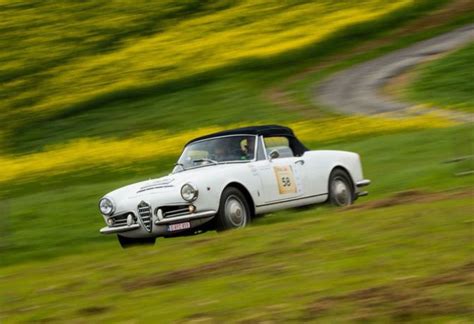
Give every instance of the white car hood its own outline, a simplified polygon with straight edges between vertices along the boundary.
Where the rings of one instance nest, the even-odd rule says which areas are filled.
[[[137,198],[142,195],[146,195],[149,193],[161,193],[174,191],[180,196],[180,189],[182,185],[188,182],[193,182],[193,179],[215,175],[215,173],[232,167],[232,164],[222,164],[220,165],[211,165],[192,169],[179,172],[162,177],[139,182],[119,188],[105,195],[105,196],[117,202],[121,200]]]
[[[119,188],[105,195],[105,197],[112,198],[113,200],[122,199],[132,198],[137,197],[141,193],[146,192],[150,190],[168,190],[174,187],[175,183],[175,178],[168,176],[159,178],[146,180]]]

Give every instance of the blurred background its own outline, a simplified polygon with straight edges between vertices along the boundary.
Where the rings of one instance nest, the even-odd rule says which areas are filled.
[[[49,322],[60,321],[193,322],[420,321],[470,323],[473,319],[473,139],[472,116],[474,105],[474,4],[473,0],[317,1],[287,0],[83,1],[0,1],[0,322]],[[354,207],[339,210],[324,206],[279,212],[259,219],[245,230],[222,234],[208,233],[194,237],[158,240],[154,248],[121,249],[113,236],[101,236],[98,231],[104,224],[97,207],[99,197],[120,186],[169,173],[187,141],[203,134],[235,127],[272,123],[290,126],[310,149],[352,150],[361,154],[366,178],[371,179],[370,196],[357,201]],[[379,80],[376,76],[386,64],[374,63],[377,59],[453,31],[448,38],[461,40],[441,50],[426,50],[422,58]],[[375,82],[360,94],[357,80],[372,77]],[[403,61],[403,55],[390,58],[392,65]],[[384,109],[385,104],[402,107],[395,111]],[[376,109],[367,114],[360,102]],[[355,80],[341,89],[345,77]],[[364,73],[357,69],[360,64],[369,64]]]

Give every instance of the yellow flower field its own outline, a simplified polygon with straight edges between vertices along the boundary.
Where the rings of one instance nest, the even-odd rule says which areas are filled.
[[[152,160],[161,157],[177,156],[187,141],[202,135],[222,130],[222,127],[207,127],[175,134],[164,132],[148,132],[136,137],[122,140],[94,138],[77,140],[67,144],[46,148],[43,152],[19,156],[0,156],[0,183],[14,180],[18,182],[29,181],[37,177],[56,175],[71,172],[78,172],[83,169],[92,168],[131,168],[135,162]],[[356,116],[303,121],[289,125],[303,142],[317,141],[322,142],[337,139],[372,134],[389,133],[401,131],[429,128],[439,128],[452,126],[454,123],[433,115],[425,115],[403,119],[392,119],[379,117]],[[236,124],[225,128],[239,127],[243,125]]]
[[[9,51],[0,55],[1,73],[7,76],[3,84],[5,96],[0,112],[4,114],[18,113],[33,119],[39,113],[48,113],[67,109],[72,106],[93,100],[99,96],[142,88],[181,79],[218,68],[222,68],[247,59],[269,58],[319,42],[339,30],[350,25],[372,20],[402,7],[414,4],[413,0],[384,1],[380,0],[352,1],[318,1],[300,2],[296,5],[278,1],[262,0],[249,0],[236,2],[225,2],[226,9],[214,10],[219,4],[208,5],[194,15],[186,16],[182,7],[174,13],[172,2],[155,3],[124,1],[98,1],[96,5],[79,2],[73,4],[60,1],[46,2],[30,10],[21,10],[11,6],[10,12],[0,24],[9,27],[4,34]],[[131,28],[131,34],[109,37],[119,33],[121,25]]]

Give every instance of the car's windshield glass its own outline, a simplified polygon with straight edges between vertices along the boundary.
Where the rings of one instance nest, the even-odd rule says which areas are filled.
[[[248,161],[254,159],[255,149],[255,136],[247,136],[240,135],[236,136],[231,136],[209,139],[189,144],[185,149],[178,161],[176,166],[182,169],[186,169],[204,165],[238,161]]]

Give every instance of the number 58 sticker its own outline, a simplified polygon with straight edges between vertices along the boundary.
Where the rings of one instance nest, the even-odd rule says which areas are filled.
[[[274,169],[278,184],[279,192],[280,194],[295,193],[297,192],[296,182],[294,177],[292,168],[289,166],[275,166]]]

